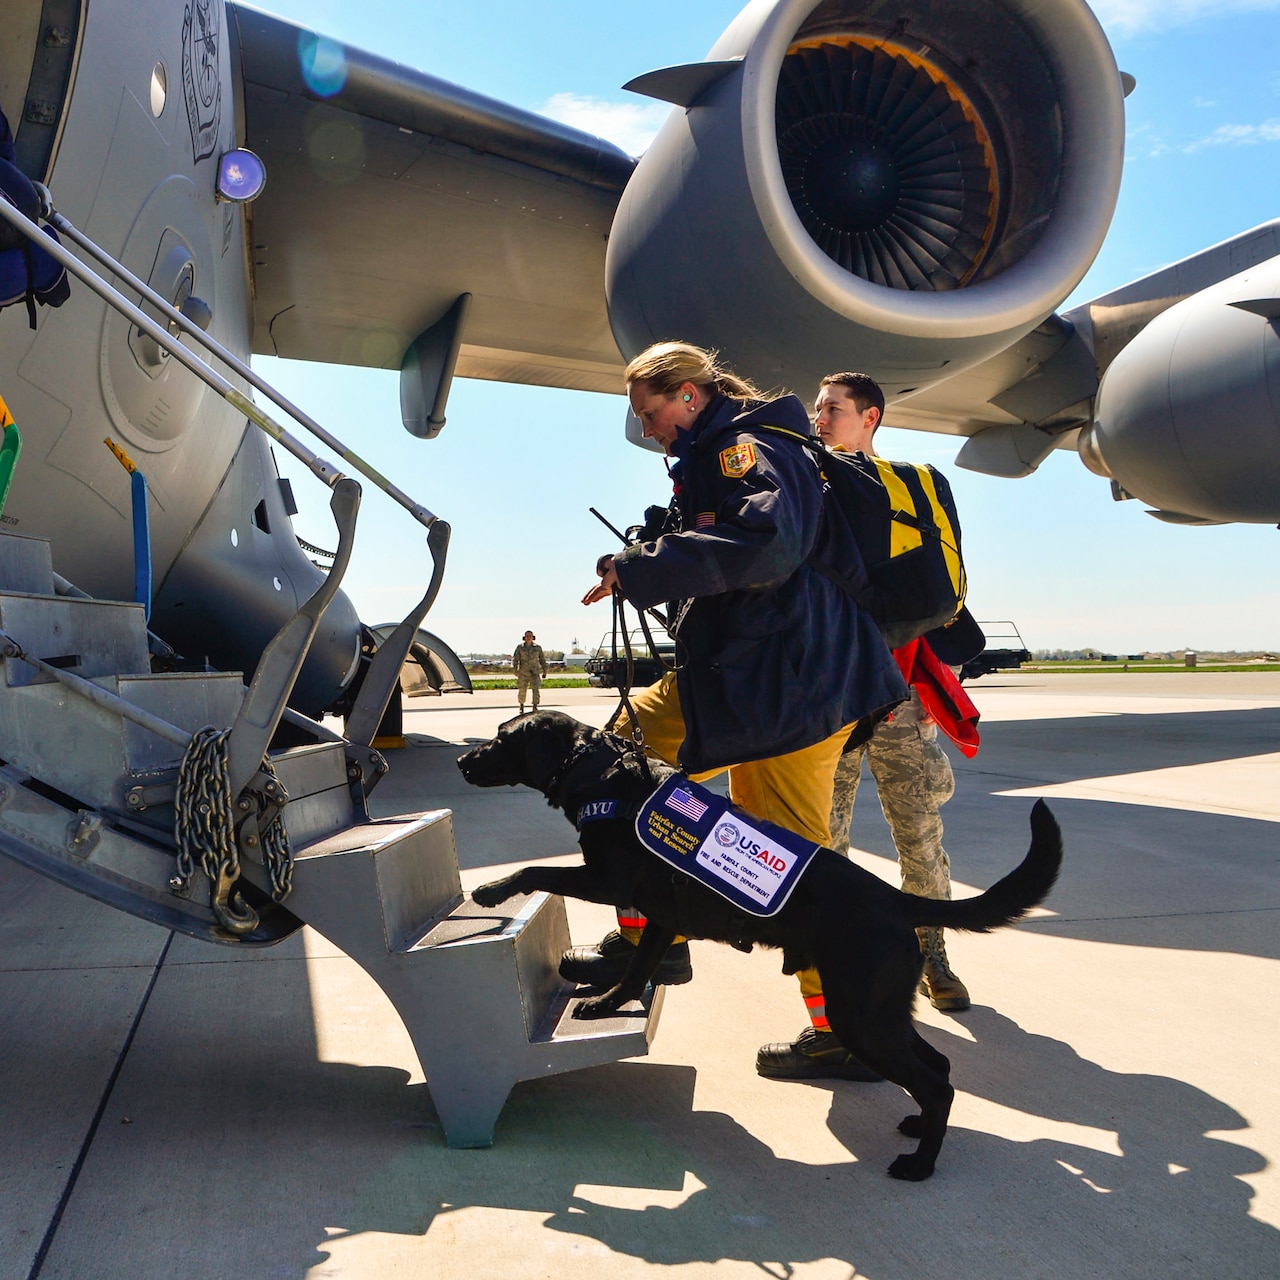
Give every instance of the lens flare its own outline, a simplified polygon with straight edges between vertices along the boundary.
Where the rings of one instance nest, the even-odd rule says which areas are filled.
[[[310,90],[321,97],[330,97],[336,94],[344,87],[348,72],[347,62],[343,46],[334,40],[303,31],[298,37],[298,54],[301,71],[305,82]]]

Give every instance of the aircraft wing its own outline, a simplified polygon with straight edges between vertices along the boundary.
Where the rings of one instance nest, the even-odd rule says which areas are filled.
[[[1054,448],[1076,448],[1079,431],[1094,420],[1094,399],[1105,371],[1127,345],[1163,312],[1233,276],[1280,257],[1280,219],[1251,229],[1050,318],[1006,350],[953,378],[896,402],[886,412],[886,424],[968,437],[956,458],[959,465],[992,475],[1015,477],[1029,475]],[[1270,316],[1266,306],[1258,314]]]
[[[1069,319],[1056,313],[1007,349],[948,380],[891,404],[886,410],[885,424],[968,438],[957,457],[957,464],[989,474],[1016,478],[1030,474],[1055,447],[1073,447],[1080,428],[1091,420],[1092,398],[1099,384],[1093,352],[1081,330]]]
[[[459,375],[587,390],[618,391],[622,362],[607,320],[604,281],[605,246],[618,200],[636,162],[610,143],[354,48],[323,40],[287,22],[239,4],[226,8],[238,43],[246,145],[262,157],[269,175],[264,192],[250,208],[255,302],[253,352],[283,357],[398,369],[409,344],[447,313],[462,293],[472,294],[456,371]]]

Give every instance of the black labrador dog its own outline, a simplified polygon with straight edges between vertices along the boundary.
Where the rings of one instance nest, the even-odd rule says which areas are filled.
[[[627,971],[614,988],[578,1004],[577,1017],[605,1017],[640,995],[676,935],[719,940],[749,951],[754,943],[784,950],[784,973],[815,966],[821,976],[830,1026],[842,1043],[863,1062],[908,1092],[922,1110],[899,1124],[901,1132],[920,1141],[916,1151],[898,1156],[888,1170],[897,1179],[922,1180],[931,1176],[945,1133],[953,1095],[947,1059],[916,1032],[911,1014],[923,964],[915,929],[924,925],[983,932],[1014,922],[1045,899],[1057,876],[1063,853],[1058,825],[1043,800],[1031,812],[1032,844],[1023,862],[980,897],[940,902],[900,892],[831,849],[819,849],[783,907],[771,918],[751,915],[647,851],[635,835],[634,818],[641,804],[673,770],[641,758],[631,743],[549,710],[503,723],[493,741],[466,752],[457,762],[467,782],[480,786],[527,785],[539,791],[575,825],[583,806],[594,800],[620,799],[620,817],[584,823],[578,837],[585,865],[565,868],[530,866],[473,892],[475,902],[490,908],[514,895],[542,891],[615,906],[634,904],[648,920]]]

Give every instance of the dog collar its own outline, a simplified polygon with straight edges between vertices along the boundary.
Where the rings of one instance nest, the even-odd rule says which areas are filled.
[[[612,820],[623,816],[621,812],[622,801],[616,799],[598,799],[587,802],[581,807],[575,820],[575,827],[580,831],[585,824],[593,821]]]
[[[584,742],[578,744],[564,761],[544,781],[537,785],[537,789],[541,791],[555,804],[560,804],[557,795],[568,775],[581,759],[594,749],[594,744]]]

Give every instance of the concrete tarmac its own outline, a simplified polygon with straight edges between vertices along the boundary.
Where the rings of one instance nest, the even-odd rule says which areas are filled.
[[[387,1001],[358,967],[308,930],[273,950],[240,957],[123,916],[0,859],[0,1280],[402,1278],[776,1277],[780,1280],[1060,1280],[1187,1277],[1250,1280],[1280,1276],[1280,1032],[1280,676],[1266,674],[992,675],[969,687],[983,714],[983,749],[973,762],[954,754],[958,787],[944,814],[957,895],[986,888],[1023,855],[1032,796],[1046,795],[1065,832],[1065,870],[1047,908],[1020,926],[987,936],[950,935],[951,961],[975,997],[969,1013],[946,1016],[919,1002],[922,1032],[951,1059],[957,1098],[936,1175],[923,1185],[893,1182],[884,1170],[909,1143],[894,1130],[912,1104],[891,1084],[768,1082],[753,1073],[757,1045],[794,1036],[805,1020],[795,981],[781,975],[778,955],[693,943],[695,981],[670,991],[649,1057],[515,1086],[491,1150],[447,1150],[407,1036]],[[572,855],[573,830],[533,792],[469,790],[452,761],[514,710],[510,693],[413,701],[405,719],[412,740],[375,796],[380,813],[453,806],[465,885],[488,881],[500,865]],[[869,780],[863,787],[850,836],[857,861],[893,881],[892,845]],[[605,692],[548,690],[544,702],[600,725],[613,707]],[[574,939],[591,942],[611,925],[609,909],[569,903]]]

